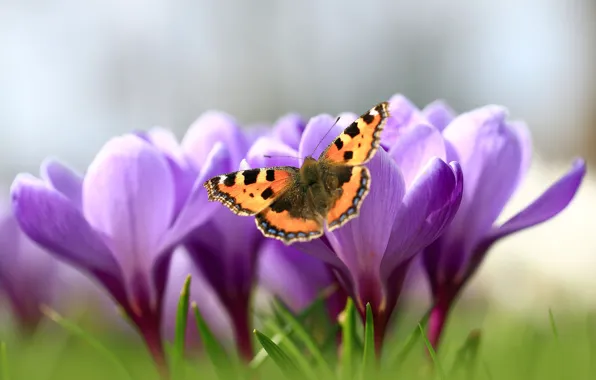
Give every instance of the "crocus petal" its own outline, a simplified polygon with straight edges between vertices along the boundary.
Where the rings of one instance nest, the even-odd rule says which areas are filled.
[[[446,160],[446,153],[444,140],[438,129],[430,125],[424,124],[419,124],[408,129],[392,147],[389,153],[400,169],[404,179],[407,189],[416,177],[426,165],[432,157],[437,157]]]
[[[301,137],[307,123],[297,114],[288,114],[279,119],[273,126],[272,136],[293,149],[297,151],[300,143]]]
[[[77,207],[61,193],[49,188],[40,180],[28,175],[18,175],[13,184],[11,190],[12,201],[14,214],[22,230],[33,240],[60,258],[87,272],[105,274],[113,278],[121,278],[121,272],[115,259],[103,240],[92,228],[87,222]]]
[[[330,238],[330,242],[338,256],[342,260],[352,273],[356,273],[377,270],[381,261],[391,234],[393,223],[397,215],[405,193],[405,185],[399,169],[395,163],[384,150],[379,149],[374,157],[367,165],[371,173],[370,190],[361,207],[359,216],[340,228],[332,232],[334,239]]]
[[[444,244],[457,244],[461,247],[451,247],[455,251],[470,252],[478,239],[488,232],[516,188],[519,181],[520,165],[523,160],[522,146],[517,134],[504,120],[506,115],[503,108],[488,106],[458,117],[445,130],[443,134],[457,149],[465,178],[465,192],[460,209],[450,227],[449,239]]]
[[[438,100],[427,105],[422,111],[423,116],[430,122],[433,126],[441,131],[456,117],[456,114],[444,101]]]
[[[320,155],[342,132],[353,120],[349,120],[349,118],[340,116],[338,121],[331,116],[326,114],[312,117],[305,128],[299,147],[300,166],[306,157],[311,157],[318,159]]]
[[[208,201],[207,192],[203,185],[206,180],[223,173],[223,169],[229,165],[230,157],[229,150],[221,143],[216,143],[211,150],[202,166],[201,171],[193,186],[192,190],[173,225],[164,238],[160,243],[160,251],[168,250],[174,245],[178,244],[182,239],[192,231],[207,221],[217,209],[218,203]]]
[[[261,137],[250,148],[246,156],[246,161],[251,168],[258,168],[280,166],[298,166],[298,151],[290,146],[271,137]]]
[[[234,119],[225,113],[211,111],[205,113],[190,126],[182,141],[182,148],[198,169],[203,165],[216,142],[221,142],[229,150],[231,162],[236,165],[243,159],[248,147],[248,142]]]
[[[508,125],[516,135],[518,139],[519,143],[521,147],[521,152],[522,156],[520,164],[520,169],[517,183],[519,185],[526,175],[530,167],[532,155],[532,142],[531,133],[529,129],[525,123],[521,122],[513,122]]]
[[[402,206],[395,220],[386,253],[381,264],[381,269],[384,279],[388,278],[396,267],[410,259],[438,237],[444,230],[455,214],[460,204],[463,190],[463,176],[461,168],[458,163],[447,164],[436,157],[430,161],[404,197]]]
[[[71,200],[76,207],[81,208],[82,206],[82,188],[83,178],[72,170],[58,161],[53,159],[47,159],[42,162],[41,169],[41,177],[45,180],[56,190]]]
[[[168,129],[158,127],[154,127],[144,134],[144,138],[156,147],[170,159],[174,161],[179,167],[187,167],[188,165],[187,159],[182,150],[175,135]]]
[[[383,146],[390,147],[397,142],[403,132],[403,131],[412,126],[427,123],[427,122],[417,107],[412,104],[407,98],[400,94],[395,94],[389,101],[389,110],[390,116],[387,121],[384,132],[382,134],[382,138],[381,142]]]
[[[298,312],[312,303],[322,289],[332,284],[332,279],[323,262],[290,246],[286,246],[281,242],[269,239],[262,246],[259,254],[258,275],[260,284],[270,292],[277,296],[295,312]]]
[[[153,146],[135,135],[129,135],[111,139],[98,154],[90,166],[83,183],[83,208],[86,218],[94,228],[110,238],[112,250],[119,261],[125,273],[146,272],[158,254],[158,243],[173,220],[174,200],[174,191],[173,178],[167,162],[162,154]]]
[[[565,209],[574,197],[586,173],[586,166],[584,160],[578,159],[573,164],[572,169],[550,187],[538,198],[528,206],[499,227],[493,230],[486,240],[492,242],[526,228],[534,226],[550,219]]]

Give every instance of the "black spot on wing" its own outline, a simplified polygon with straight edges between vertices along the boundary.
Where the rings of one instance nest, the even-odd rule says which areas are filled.
[[[274,194],[272,189],[270,188],[272,187],[268,187],[268,188],[264,190],[261,194],[261,197],[266,200],[267,199],[271,197]]]
[[[290,211],[292,208],[292,204],[290,200],[286,197],[282,196],[282,197],[275,201],[270,205],[270,209],[274,212],[279,213],[286,211]]]
[[[356,122],[354,122],[347,128],[346,128],[344,132],[348,135],[353,138],[359,135],[360,134],[360,130],[358,127]]]
[[[254,194],[253,193],[249,193],[249,196],[252,198],[254,198]]]
[[[260,169],[249,169],[251,170],[246,170],[242,172],[242,173],[244,177],[244,185],[248,185],[256,183],[258,175],[260,171]]]
[[[375,119],[374,115],[368,113],[362,116],[362,120],[367,124],[371,124],[374,120]]]
[[[342,187],[343,185],[344,184],[350,181],[352,174],[352,167],[346,166],[340,166],[336,168],[336,173],[338,181],[338,187]]]
[[[349,160],[353,158],[353,152],[351,151],[348,151],[344,152],[344,160],[348,161]]]
[[[342,140],[338,137],[334,142],[335,145],[338,150],[341,150],[343,146],[344,145]]]
[[[226,175],[224,180],[223,183],[226,186],[230,187],[234,185],[235,184],[236,176],[237,173],[235,172]]]
[[[275,170],[273,169],[268,169],[266,172],[266,180],[270,182],[274,181],[275,179]]]

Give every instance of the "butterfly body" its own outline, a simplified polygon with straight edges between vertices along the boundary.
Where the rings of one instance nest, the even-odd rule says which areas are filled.
[[[288,166],[245,170],[214,177],[205,183],[210,200],[218,200],[238,215],[256,215],[256,224],[265,236],[276,238],[288,244],[298,241],[309,241],[322,235],[324,224],[331,231],[358,216],[359,209],[369,190],[370,182],[370,174],[363,164],[372,158],[379,144],[380,133],[388,116],[387,103],[381,103],[363,115],[344,130],[326,149],[317,160],[312,157],[306,157],[301,167],[297,168]]]

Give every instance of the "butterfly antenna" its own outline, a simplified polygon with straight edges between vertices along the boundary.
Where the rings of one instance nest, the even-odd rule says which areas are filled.
[[[288,155],[264,155],[265,158],[290,158],[299,159],[299,157]]]
[[[335,121],[327,131],[323,137],[321,139],[317,145],[312,152],[310,156],[312,157],[312,155],[317,149],[321,143],[325,138],[331,130],[337,123],[340,119],[340,117],[338,116]]]

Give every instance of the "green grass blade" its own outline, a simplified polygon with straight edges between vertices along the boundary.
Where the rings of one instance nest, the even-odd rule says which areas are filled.
[[[552,309],[549,308],[549,317],[551,328],[553,332],[553,334],[557,343],[559,342],[559,337],[558,330]]]
[[[473,379],[476,366],[476,362],[480,345],[481,335],[480,330],[472,330],[469,334],[466,340],[458,351],[450,372],[450,376],[453,377],[461,368],[465,368],[468,374],[467,378]]]
[[[173,357],[174,355],[173,361],[174,379],[184,379],[185,344],[186,330],[187,329],[190,293],[191,276],[188,275],[182,288],[178,304],[176,319],[175,334]]]
[[[340,378],[345,380],[352,379],[354,372],[355,354],[357,342],[356,341],[356,327],[357,311],[352,299],[348,298],[345,309],[343,311],[340,323],[342,331],[342,342],[340,358]]]
[[[372,312],[372,309],[369,303],[367,303],[366,308],[366,317],[364,329],[364,345],[362,365],[360,379],[368,379],[374,372],[376,365],[375,351],[374,332],[374,324]]]
[[[425,313],[416,326],[409,335],[405,343],[400,350],[391,355],[389,360],[388,365],[393,368],[399,368],[403,364],[419,341],[422,335],[419,325],[425,327],[428,321],[430,314],[430,310]]]
[[[197,328],[205,350],[218,376],[222,380],[226,380],[232,378],[236,375],[236,362],[231,362],[224,348],[213,334],[202,316],[196,303],[193,301],[191,307],[193,311]]]
[[[432,345],[427,338],[425,333],[424,332],[424,328],[420,323],[418,326],[429,354],[434,365],[434,367],[439,376],[440,379],[442,380],[446,379],[445,374],[442,368],[435,351]]]
[[[324,378],[331,378],[334,376],[317,344],[309,333],[308,333],[303,325],[285,306],[278,302],[276,305],[277,312],[281,319],[289,326],[290,326],[295,335],[304,345],[313,358],[317,365],[322,371]]]
[[[331,296],[338,288],[335,286],[331,286],[322,290],[312,303],[296,316],[299,321],[303,322],[313,313],[324,304],[325,300]],[[266,362],[268,355],[267,351],[263,348],[261,348],[249,364],[249,368],[256,371],[262,364]],[[278,344],[282,343],[291,330],[290,326],[285,326],[282,331],[284,332],[276,333],[271,340]],[[272,328],[272,321],[268,321],[265,325],[268,328]]]
[[[266,336],[257,330],[253,330],[259,342],[285,376],[291,379],[303,379],[305,378],[313,380],[317,378],[311,370],[303,371],[305,368],[309,368],[307,362],[305,366],[299,366],[295,360],[302,361],[299,351],[297,356],[293,351],[293,355],[288,353]],[[289,340],[286,340],[286,347],[292,347],[291,344],[288,344]]]
[[[84,340],[98,352],[115,365],[120,371],[124,378],[132,380],[132,376],[127,369],[112,352],[96,339],[87,333],[75,324],[67,320],[52,309],[43,305],[40,308],[43,314],[66,330],[70,333]]]
[[[1,342],[0,345],[0,364],[1,370],[2,380],[10,380],[8,365],[7,351],[6,344],[5,342]]]

